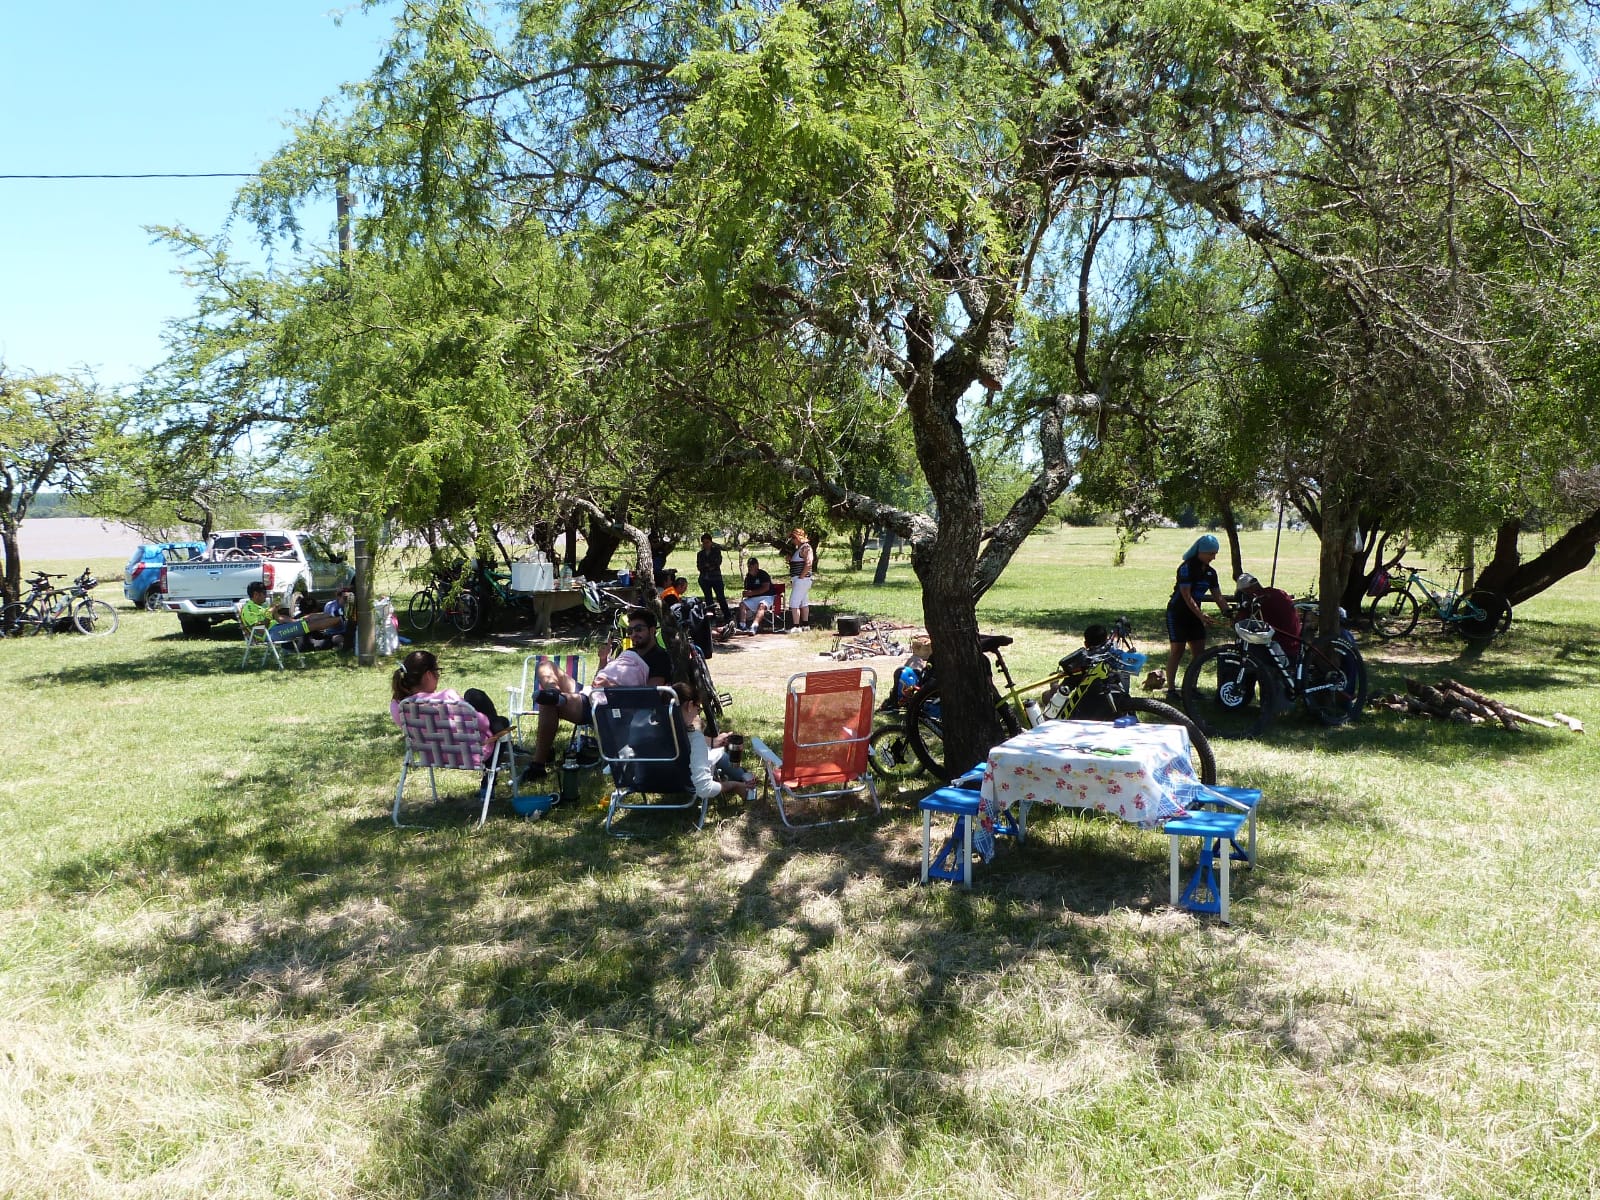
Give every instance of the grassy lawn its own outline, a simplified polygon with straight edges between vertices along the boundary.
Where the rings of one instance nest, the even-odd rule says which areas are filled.
[[[172,618],[122,610],[115,636],[0,641],[0,684],[14,702],[0,776],[0,1196],[45,1198],[655,1196],[800,1197],[1592,1197],[1600,1194],[1600,711],[1600,573],[1594,567],[1520,609],[1510,636],[1475,659],[1435,635],[1367,649],[1378,690],[1454,674],[1526,711],[1577,715],[1593,733],[1504,732],[1374,714],[1338,731],[1290,720],[1264,741],[1217,744],[1222,779],[1264,788],[1261,867],[1237,880],[1231,928],[1166,909],[1166,839],[1111,821],[1036,810],[1029,845],[980,870],[973,892],[916,885],[920,831],[911,793],[890,800],[880,821],[786,836],[769,807],[722,803],[700,836],[664,818],[656,835],[626,842],[601,836],[598,779],[581,803],[528,823],[498,805],[483,831],[470,830],[470,780],[418,830],[394,831],[387,814],[401,755],[386,709],[388,676],[317,655],[305,670],[239,672],[237,633],[186,641]],[[1161,533],[1113,569],[1111,531],[1073,530],[1034,539],[981,607],[986,627],[1016,635],[1016,668],[1047,669],[1090,621],[1126,611],[1149,652],[1185,535]],[[917,620],[917,587],[903,558],[877,591],[825,554],[818,602]],[[520,660],[463,640],[439,644],[449,684],[501,692]],[[767,692],[737,698],[740,728],[771,735],[779,718],[777,678]],[[1314,544],[1286,536],[1279,583],[1301,592],[1313,576]],[[1250,535],[1247,566],[1268,575],[1273,535]]]

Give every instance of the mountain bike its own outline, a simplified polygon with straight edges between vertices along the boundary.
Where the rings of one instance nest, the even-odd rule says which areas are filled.
[[[452,624],[463,633],[469,633],[477,628],[482,612],[482,603],[465,576],[465,563],[455,568],[443,570],[433,569],[431,580],[410,598],[407,608],[407,624],[411,630],[422,632],[441,622]]]
[[[1365,704],[1368,684],[1365,664],[1356,646],[1343,637],[1328,639],[1300,638],[1297,653],[1291,658],[1276,637],[1276,631],[1264,621],[1248,615],[1234,623],[1235,641],[1210,646],[1188,666],[1181,690],[1185,713],[1214,737],[1239,737],[1259,735],[1279,716],[1300,702],[1321,723],[1335,727],[1351,720]]]
[[[49,580],[63,578],[63,575],[34,571],[29,580],[29,591],[0,610],[0,628],[6,636],[17,637],[55,631],[57,621],[63,614],[57,613],[63,593],[53,587]]]
[[[1506,632],[1512,621],[1512,607],[1501,595],[1488,589],[1474,588],[1462,593],[1461,586],[1465,580],[1465,567],[1457,569],[1455,585],[1449,588],[1437,581],[1427,579],[1419,568],[1396,564],[1395,573],[1404,577],[1396,580],[1392,577],[1387,589],[1373,599],[1367,610],[1371,626],[1378,636],[1387,640],[1404,637],[1411,633],[1424,610],[1439,619],[1447,631],[1453,630],[1470,639],[1488,641]]]
[[[1143,666],[1144,657],[1133,650],[1126,618],[1119,618],[1112,627],[1111,637],[1100,646],[1080,648],[1060,659],[1055,673],[1023,684],[1015,684],[1001,650],[1015,641],[1004,635],[979,635],[979,649],[992,657],[1006,688],[991,685],[996,713],[1008,738],[1046,719],[1110,721],[1130,714],[1141,722],[1180,725],[1188,732],[1196,775],[1207,785],[1217,782],[1215,757],[1204,731],[1182,711],[1161,701],[1129,695],[1132,673]],[[934,664],[930,664],[920,685],[906,702],[905,736],[918,762],[937,779],[952,779],[944,754],[942,700]]]
[[[0,611],[0,627],[8,637],[71,630],[87,635],[108,634],[115,631],[119,622],[115,609],[108,603],[92,598],[89,594],[99,582],[87,568],[68,588],[53,588],[49,581],[66,576],[37,571],[29,578],[29,593]]]
[[[114,633],[118,626],[118,616],[114,607],[105,601],[94,598],[90,594],[99,582],[86,568],[66,592],[66,606],[70,627],[84,636],[101,636]]]

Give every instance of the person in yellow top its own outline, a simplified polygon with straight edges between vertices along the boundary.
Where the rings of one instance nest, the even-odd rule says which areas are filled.
[[[264,625],[268,627],[268,636],[272,641],[284,643],[309,634],[337,627],[343,622],[341,617],[326,613],[319,613],[292,620],[288,607],[269,608],[266,603],[268,596],[266,585],[257,580],[248,586],[246,599],[240,607],[240,619],[246,628]]]

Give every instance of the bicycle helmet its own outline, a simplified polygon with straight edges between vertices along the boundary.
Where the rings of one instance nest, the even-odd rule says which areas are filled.
[[[1270,625],[1263,621],[1254,619],[1246,619],[1237,622],[1234,627],[1236,633],[1244,641],[1250,644],[1263,646],[1268,644],[1273,640],[1275,631]]]
[[[601,614],[604,610],[599,585],[591,581],[586,581],[583,585],[583,601],[585,609],[592,614]]]

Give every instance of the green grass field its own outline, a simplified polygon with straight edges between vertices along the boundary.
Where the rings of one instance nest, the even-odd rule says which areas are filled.
[[[40,1200],[205,1197],[1152,1197],[1593,1197],[1600,1194],[1600,729],[1600,572],[1593,567],[1519,609],[1510,636],[1473,659],[1439,636],[1367,649],[1377,689],[1454,674],[1533,714],[1572,713],[1595,732],[1510,732],[1374,714],[1334,731],[1291,720],[1263,741],[1218,744],[1222,779],[1265,789],[1260,868],[1237,878],[1231,927],[1166,908],[1166,839],[1112,821],[1037,812],[1027,847],[1006,847],[969,892],[916,885],[921,826],[908,793],[859,826],[784,835],[769,806],[720,805],[700,836],[664,818],[654,836],[624,842],[601,835],[597,779],[583,802],[529,823],[498,806],[483,831],[470,830],[467,780],[420,830],[395,831],[387,820],[401,749],[386,711],[387,677],[322,656],[302,671],[241,673],[236,633],[185,641],[172,618],[122,610],[116,635],[0,641],[0,684],[11,701],[0,793],[0,1195]],[[1091,528],[1035,538],[981,606],[985,626],[1016,635],[1015,667],[1046,670],[1090,621],[1127,612],[1149,652],[1185,534],[1162,532],[1112,568],[1113,534]],[[904,559],[876,591],[825,554],[817,602],[917,620],[917,588]],[[441,644],[449,682],[501,691],[519,660],[466,641]],[[763,694],[738,696],[740,727],[771,735],[779,719],[778,678]],[[1288,536],[1278,581],[1301,592],[1313,577],[1314,543]],[[1266,577],[1273,535],[1250,534],[1247,566]]]

